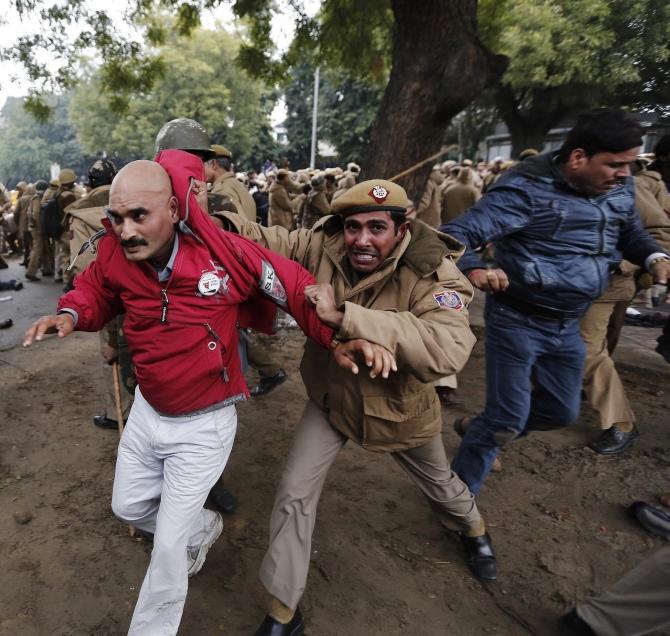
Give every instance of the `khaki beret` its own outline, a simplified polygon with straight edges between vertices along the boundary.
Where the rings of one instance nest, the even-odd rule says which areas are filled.
[[[56,178],[54,178],[50,180],[49,185],[53,187],[59,187],[60,183],[58,179]]]
[[[218,158],[227,158],[232,160],[232,153],[225,147],[221,145],[215,144],[211,144],[211,148],[214,153],[214,156]]]
[[[396,211],[405,213],[408,197],[405,190],[401,186],[386,180],[379,179],[364,181],[354,186],[333,201],[331,210],[333,214],[339,214],[344,217],[353,214],[380,210],[385,211]]]
[[[283,168],[282,168],[278,170],[276,176],[278,177],[276,178],[281,178],[285,177],[289,175],[289,171]]]
[[[469,159],[465,159],[462,161],[462,165],[465,166],[469,167],[473,166],[473,161]]]

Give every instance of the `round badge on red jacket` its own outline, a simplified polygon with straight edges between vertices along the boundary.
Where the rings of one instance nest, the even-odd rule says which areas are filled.
[[[216,294],[220,288],[221,282],[217,274],[211,271],[209,272],[204,272],[201,276],[198,283],[198,289],[201,294],[205,296],[208,296]]]

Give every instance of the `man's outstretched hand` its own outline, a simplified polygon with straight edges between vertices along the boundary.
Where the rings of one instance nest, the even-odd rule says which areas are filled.
[[[334,352],[334,356],[337,363],[342,367],[350,370],[355,374],[359,374],[359,367],[355,360],[361,356],[366,366],[370,368],[370,377],[374,378],[380,375],[384,378],[388,378],[390,371],[397,371],[397,366],[394,355],[383,346],[373,343],[363,339],[355,339],[350,341],[339,343]]]
[[[71,314],[67,313],[63,313],[55,316],[43,316],[32,324],[25,333],[23,343],[24,348],[30,346],[35,340],[39,341],[42,340],[45,334],[50,334],[57,333],[59,338],[63,338],[71,334],[74,329],[74,320]]]

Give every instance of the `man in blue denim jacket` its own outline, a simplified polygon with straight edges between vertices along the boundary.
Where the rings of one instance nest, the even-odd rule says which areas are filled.
[[[642,130],[638,123],[620,111],[601,109],[582,114],[558,153],[541,155],[522,162],[491,187],[484,198],[464,215],[439,228],[468,246],[458,265],[475,287],[489,293],[486,304],[486,405],[484,411],[469,422],[452,467],[475,494],[479,492],[501,446],[533,430],[549,430],[568,425],[578,416],[584,351],[577,320],[604,290],[622,258],[647,268],[663,284],[670,275],[670,259],[643,228],[634,205],[634,188],[629,168],[642,143]],[[475,251],[488,246],[495,262],[484,263]]]

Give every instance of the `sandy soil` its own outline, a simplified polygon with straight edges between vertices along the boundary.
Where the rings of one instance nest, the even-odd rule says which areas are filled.
[[[443,534],[417,491],[389,458],[347,445],[333,467],[323,495],[315,535],[312,568],[302,605],[310,636],[485,635],[554,635],[556,618],[576,600],[604,587],[663,542],[647,535],[625,514],[625,506],[633,499],[653,500],[670,482],[668,455],[670,393],[667,375],[631,369],[622,373],[644,434],[634,449],[623,457],[602,458],[583,447],[595,433],[595,420],[586,409],[579,423],[568,430],[537,435],[510,447],[503,455],[504,472],[491,476],[480,498],[498,553],[500,576],[497,584],[481,585],[468,574],[457,541]],[[150,554],[150,543],[129,537],[126,528],[111,515],[110,502],[117,435],[92,426],[91,416],[101,411],[102,380],[96,334],[77,334],[62,343],[52,338],[25,352],[18,347],[2,352],[0,418],[0,635],[75,636],[125,634]],[[268,519],[275,486],[305,399],[297,368],[303,340],[298,332],[285,330],[268,345],[290,373],[290,380],[271,395],[240,405],[238,437],[227,471],[227,484],[240,500],[238,513],[227,518],[223,536],[211,550],[201,573],[191,583],[180,635],[251,635],[264,616],[266,596],[256,576],[266,543]],[[446,449],[452,455],[458,441],[449,425],[455,416],[475,412],[483,404],[483,348],[480,342],[460,380],[463,405],[444,412]]]

